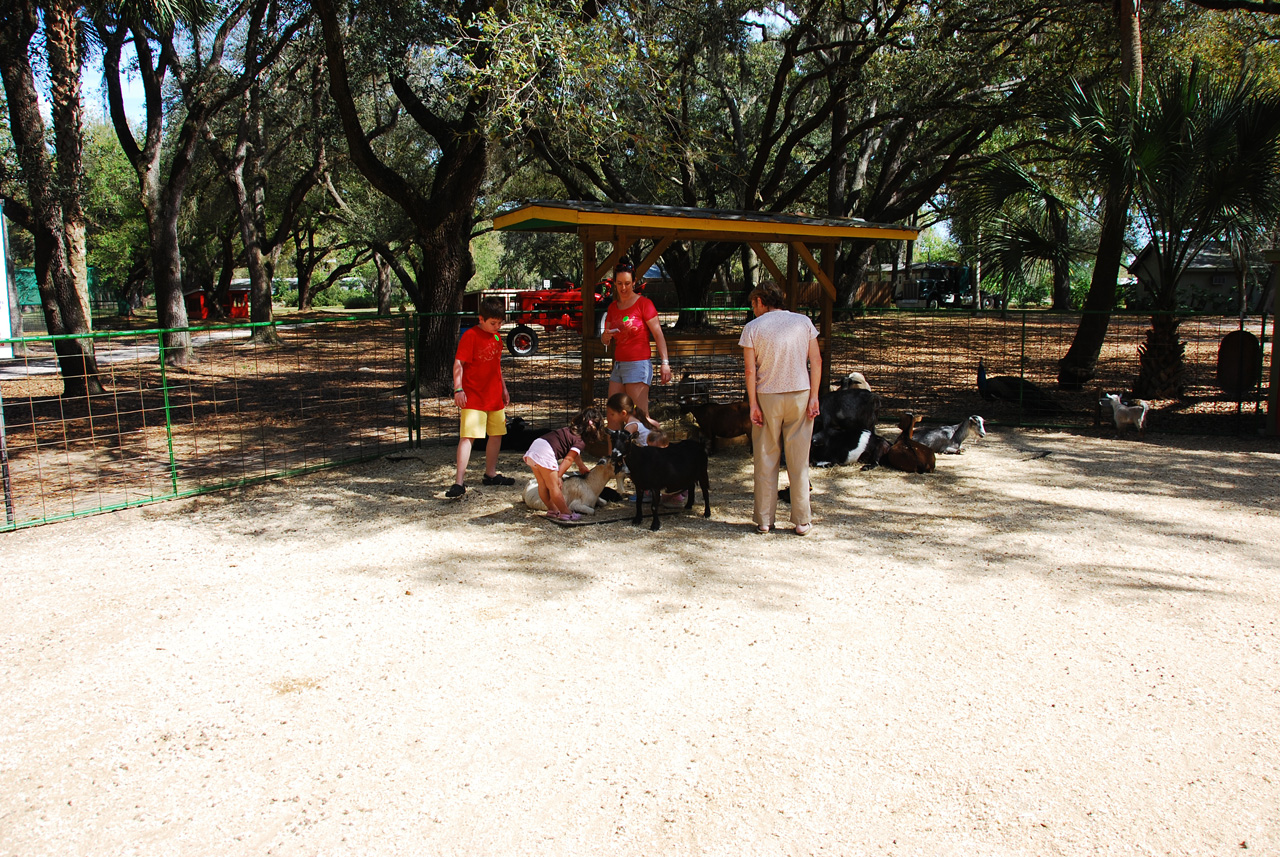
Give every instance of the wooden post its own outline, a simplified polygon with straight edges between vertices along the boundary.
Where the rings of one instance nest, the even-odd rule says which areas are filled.
[[[1264,259],[1273,266],[1270,279],[1273,284],[1270,296],[1272,320],[1271,358],[1267,419],[1267,434],[1280,437],[1280,362],[1277,361],[1276,336],[1276,311],[1280,302],[1276,300],[1276,292],[1280,290],[1280,248],[1264,252]]]
[[[799,259],[794,248],[788,243],[787,267],[786,296],[787,309],[794,312],[797,308],[798,304]]]
[[[821,322],[820,333],[824,346],[821,385],[823,392],[829,391],[831,384],[831,361],[829,357],[832,350],[833,298],[827,288],[821,288]],[[821,248],[821,266],[829,281],[834,282],[838,244],[823,244]]]
[[[588,227],[580,228],[579,235],[583,252],[583,268],[581,288],[581,294],[583,305],[582,320],[581,367],[581,407],[585,409],[593,404],[594,398],[594,361],[590,347],[595,331],[594,306],[594,288],[598,278],[596,267],[596,237]]]

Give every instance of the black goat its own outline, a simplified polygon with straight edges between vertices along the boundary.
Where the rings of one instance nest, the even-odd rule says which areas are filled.
[[[551,428],[537,428],[528,425],[523,417],[517,416],[507,418],[506,423],[507,434],[503,435],[500,448],[505,451],[514,451],[523,455],[535,440],[552,430]]]
[[[663,492],[688,492],[685,509],[692,509],[696,485],[701,484],[704,501],[704,517],[710,517],[708,462],[708,455],[701,441],[687,440],[663,448],[639,446],[629,431],[611,431],[615,447],[623,451],[623,457],[635,489],[635,515],[632,523],[639,525],[643,519],[643,505],[645,494],[649,493],[652,505],[652,532],[660,529],[659,509]]]
[[[980,357],[977,372],[977,388],[980,395],[988,401],[999,400],[1019,405],[1022,411],[1029,415],[1048,416],[1063,413],[1063,407],[1044,390],[1028,380],[1012,376],[987,376],[984,360]]]

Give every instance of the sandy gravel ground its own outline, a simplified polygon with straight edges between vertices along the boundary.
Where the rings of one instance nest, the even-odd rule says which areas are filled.
[[[827,854],[831,855],[1280,854],[1280,446],[1199,438],[1126,440],[1011,431],[992,434],[926,477],[846,468],[815,473],[817,525],[810,537],[750,532],[749,460],[740,448],[713,458],[713,518],[673,517],[657,535],[624,522],[565,529],[528,516],[513,489],[473,489],[460,503],[442,503],[453,450],[436,449],[239,491],[0,535],[0,853],[7,855],[399,854],[480,855]]]

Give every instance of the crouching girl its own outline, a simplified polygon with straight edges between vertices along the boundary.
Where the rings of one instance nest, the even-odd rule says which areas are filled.
[[[576,521],[582,516],[570,510],[564,498],[562,487],[563,477],[570,467],[576,465],[581,473],[586,474],[589,470],[581,454],[587,445],[604,443],[608,437],[604,418],[596,408],[587,408],[575,417],[569,426],[547,433],[533,442],[523,459],[529,465],[537,481],[539,497],[547,509],[546,516],[555,520]]]

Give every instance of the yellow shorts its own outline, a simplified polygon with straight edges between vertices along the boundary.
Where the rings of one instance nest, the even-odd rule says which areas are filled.
[[[501,436],[506,434],[505,409],[501,409],[494,411],[485,411],[473,409],[460,409],[460,427],[459,436],[465,438],[483,438],[487,436]]]

